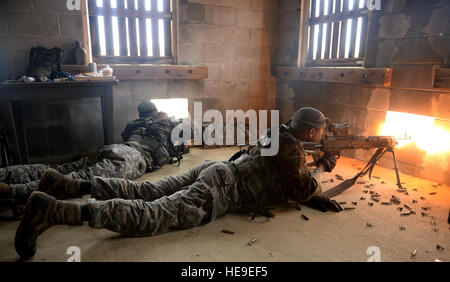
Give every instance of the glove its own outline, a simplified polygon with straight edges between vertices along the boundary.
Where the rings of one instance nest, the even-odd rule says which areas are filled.
[[[323,212],[325,212],[329,210],[333,211],[338,212],[342,211],[343,209],[336,201],[332,200],[331,200],[327,197],[318,195],[312,198],[308,201],[308,205],[309,204],[314,208],[319,210]]]
[[[316,166],[319,166],[319,164],[322,164],[325,169],[325,172],[331,172],[334,168],[336,165],[337,159],[335,155],[330,155],[324,154],[324,156],[323,156],[317,161]]]

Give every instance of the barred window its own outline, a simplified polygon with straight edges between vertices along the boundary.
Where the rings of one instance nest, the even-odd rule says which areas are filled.
[[[303,26],[305,34],[308,34],[308,44],[302,48],[308,48],[305,66],[361,66],[364,60],[368,23],[368,15],[367,0],[310,0],[307,25]]]
[[[92,53],[96,63],[174,63],[174,46],[175,42],[173,34],[174,26],[174,16],[175,0],[88,0],[89,19]]]

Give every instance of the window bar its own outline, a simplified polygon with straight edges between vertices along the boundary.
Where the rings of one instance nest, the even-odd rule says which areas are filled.
[[[331,58],[333,59],[338,57],[338,49],[339,35],[339,31],[340,23],[341,22],[337,21],[333,23],[333,32],[332,39],[331,54]]]
[[[127,56],[128,54],[128,47],[127,45],[128,41],[126,27],[126,18],[124,17],[119,17],[118,20],[119,35],[120,55],[123,56]],[[125,8],[125,1],[127,0],[118,0],[118,5],[117,9],[125,13],[126,13]]]
[[[104,1],[103,5],[104,7],[104,29],[105,39],[106,55],[109,56],[114,56],[114,50],[113,33],[112,14],[111,1]]]
[[[126,26],[126,32],[127,44],[126,42],[127,46],[127,56],[131,56],[130,49],[130,41],[129,24],[129,19],[127,16],[125,20]],[[125,3],[127,3],[126,1]]]
[[[316,27],[318,27],[317,44],[316,42],[317,49],[315,50],[316,58],[320,60],[321,59],[322,49],[323,26],[323,24],[317,24]]]
[[[339,39],[340,43],[339,50],[338,58],[345,58],[345,52],[347,33],[347,24],[348,20],[346,19],[342,20],[341,23],[340,34]],[[342,6],[341,5],[342,12],[348,11],[348,6],[349,0],[343,0],[341,4]]]
[[[128,17],[128,22],[129,33],[130,51],[130,56],[133,57],[137,57],[138,55],[137,37],[136,26],[136,22],[135,18]],[[127,0],[127,6],[129,10],[136,10],[135,0]]]
[[[331,40],[332,24],[333,23],[329,22],[326,24],[326,28],[324,30],[325,37],[324,54],[324,59],[329,59],[330,55]],[[324,0],[326,1],[326,5],[323,7],[326,8],[325,13],[325,15],[330,15],[332,11],[333,1],[334,0]]]
[[[309,46],[308,57],[309,59],[313,59],[314,48],[315,30],[315,26],[311,25],[309,29],[310,30],[309,35]]]
[[[335,2],[335,13],[340,13],[341,5],[341,0],[334,0]]]
[[[314,46],[315,30],[315,26],[309,24],[310,29],[309,40],[308,59],[313,59],[314,55]],[[310,18],[314,18],[315,17],[316,5],[316,1],[318,0],[311,0],[311,10],[310,8],[311,13]]]
[[[140,43],[140,36],[141,38],[140,31],[139,18],[134,18],[134,19],[136,26],[136,36],[137,52],[137,56],[141,56]]]
[[[349,58],[353,58],[355,53],[355,49],[357,33],[357,26],[358,18],[353,18],[352,21],[351,33],[350,38],[349,54]]]
[[[146,22],[146,18],[144,17],[140,17],[139,20],[139,30],[140,50],[140,56],[144,57],[148,57],[148,53],[147,40],[148,40],[147,35]],[[145,9],[145,0],[139,0],[139,3],[138,8],[141,9]]]
[[[146,21],[146,35],[148,39],[151,39],[152,37],[152,33],[151,35],[152,29],[151,24],[151,19],[147,18]],[[152,44],[153,44],[152,40],[147,40],[147,48],[148,56],[153,56],[153,48]]]
[[[316,4],[318,3],[315,3],[319,0],[311,0],[311,13],[310,18],[314,18],[315,17],[316,9]]]
[[[344,58],[345,52],[346,39],[347,23],[347,19],[340,21],[341,23],[340,33],[339,40],[339,51],[338,58]]]
[[[357,57],[361,58],[365,57],[366,45],[367,37],[368,19],[366,15],[363,15],[362,17],[361,30],[360,41],[359,56]]]
[[[340,23],[341,22],[337,21],[333,23],[333,31],[331,51],[331,58],[333,59],[338,57],[338,51],[339,33]],[[335,13],[340,13],[341,1],[342,0],[334,0],[334,7]]]
[[[317,16],[320,17],[324,15],[324,1],[327,1],[325,0],[317,0],[318,3],[317,4],[318,7],[315,8],[318,9],[318,14],[316,13]]]
[[[164,38],[165,56],[170,57],[172,56],[172,50],[171,33],[172,35],[171,28],[172,20],[164,20]],[[166,12],[171,12],[170,7],[170,0],[164,0],[163,7],[163,11]]]
[[[153,56],[158,57],[160,56],[159,36],[158,27],[159,27],[158,18],[152,18],[152,39],[153,52]],[[157,0],[151,0],[151,10],[154,11],[158,11],[158,9]]]
[[[357,17],[359,18],[355,19],[357,22],[356,39],[355,43],[354,58],[359,58],[359,54],[361,49],[361,29],[362,17]]]
[[[95,16],[89,16],[90,32],[91,38],[92,50],[93,56],[97,56],[100,55],[100,39],[98,29],[99,28],[98,23],[98,18],[95,14]]]

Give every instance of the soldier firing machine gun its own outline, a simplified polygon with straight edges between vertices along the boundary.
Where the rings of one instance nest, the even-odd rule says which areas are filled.
[[[320,194],[330,198],[339,194],[352,186],[360,176],[363,176],[369,173],[369,179],[371,178],[372,172],[379,159],[387,152],[391,152],[393,156],[394,165],[397,181],[397,185],[400,190],[407,190],[401,184],[395,155],[394,148],[398,143],[397,138],[390,136],[368,136],[368,137],[349,134],[349,123],[339,124],[330,123],[326,129],[334,135],[330,136],[325,136],[321,143],[307,142],[302,143],[306,153],[311,154],[315,160],[317,159],[320,154],[325,154],[339,156],[342,150],[363,149],[367,150],[377,148],[377,150],[364,168],[354,177]]]

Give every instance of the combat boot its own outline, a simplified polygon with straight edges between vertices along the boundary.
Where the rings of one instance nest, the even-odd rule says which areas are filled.
[[[1,182],[0,183],[0,199],[10,199],[12,197],[11,193],[11,189],[9,185],[5,183]]]
[[[81,198],[82,196],[80,190],[81,180],[73,179],[65,176],[59,172],[49,167],[42,176],[38,185],[37,191],[41,191],[49,195],[51,195],[59,199],[70,198],[68,197],[77,198]]]
[[[35,255],[36,249],[36,242],[39,235],[54,225],[71,225],[69,226],[83,225],[83,221],[81,219],[81,211],[80,204],[64,201],[57,200],[53,197],[39,191],[35,191],[31,195],[25,207],[22,220],[17,230],[15,237],[15,249],[21,258],[29,258]]]

